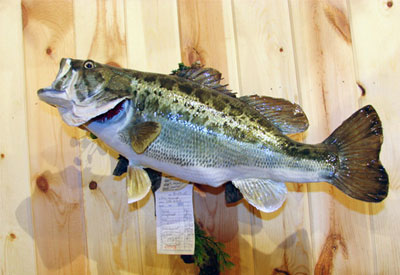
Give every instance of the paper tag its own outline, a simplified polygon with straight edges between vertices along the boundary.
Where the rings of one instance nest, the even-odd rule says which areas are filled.
[[[160,188],[155,192],[156,200],[157,243],[157,254],[169,254],[192,255],[194,254],[194,247],[195,243],[194,228],[193,200],[192,196],[193,192],[193,185],[164,177],[163,176]]]

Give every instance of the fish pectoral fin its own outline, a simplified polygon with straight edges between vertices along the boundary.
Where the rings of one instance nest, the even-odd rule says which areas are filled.
[[[261,113],[265,117],[276,127],[284,134],[292,134],[304,132],[309,126],[308,120],[305,114],[300,106],[285,99],[269,97],[265,96],[252,95],[250,96],[243,96],[239,98],[241,101],[245,102]]]
[[[281,207],[286,198],[287,190],[285,183],[281,182],[277,182],[267,179],[254,179],[246,179],[236,180],[232,181],[233,185],[238,188],[248,202],[259,210],[267,213],[275,211]]]
[[[128,199],[128,203],[132,203],[138,201],[142,199],[146,196],[149,191],[151,187],[151,182],[149,177],[147,173],[143,168],[130,166],[128,168],[127,184],[126,186]]]
[[[157,122],[147,121],[149,122],[144,122],[136,124],[132,129],[131,134],[131,145],[134,151],[138,154],[139,154],[143,153],[152,142],[157,138],[161,131],[161,124]]]

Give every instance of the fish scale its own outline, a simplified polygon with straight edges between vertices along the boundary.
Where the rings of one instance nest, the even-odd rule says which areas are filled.
[[[149,117],[149,119],[160,122],[164,126],[157,140],[150,145],[144,154],[145,155],[160,161],[170,162],[184,166],[216,167],[223,168],[241,166],[253,166],[259,164],[263,164],[258,167],[265,167],[267,160],[265,151],[255,145],[242,143],[231,139],[219,133],[210,133],[211,131],[189,123],[183,123],[179,121],[173,121],[161,118],[158,119]],[[181,144],[185,144],[184,148]]]
[[[267,135],[271,132],[259,126],[255,127],[242,124],[242,131],[260,131],[256,135],[261,135],[263,140],[267,140],[270,144],[242,142],[233,137],[226,134],[234,130],[227,131],[226,126],[239,130],[235,126],[239,123],[222,112],[215,111],[209,112],[200,111],[209,108],[209,106],[174,91],[163,88],[156,84],[157,74],[150,78],[152,82],[140,83],[141,79],[132,82],[141,84],[135,85],[137,94],[135,102],[136,106],[144,106],[140,116],[152,121],[158,121],[163,125],[160,135],[148,148],[144,154],[154,159],[184,166],[205,167],[232,168],[240,166],[245,167],[255,167],[268,169],[264,174],[273,177],[273,169],[281,167],[318,173],[331,167],[326,167],[326,162],[317,163],[313,160],[301,159],[297,156],[293,157],[286,154],[279,158],[280,152],[272,149],[271,143],[276,143],[277,137],[273,135],[273,140]],[[297,143],[282,135],[281,138],[289,146],[308,146]],[[180,101],[184,101],[188,104],[196,106],[189,112]],[[191,152],[191,160],[185,159],[182,155],[186,152]],[[200,125],[203,117],[207,122]],[[210,127],[214,121],[217,126]],[[159,102],[155,107],[153,101]],[[161,149],[165,147],[170,150]],[[269,128],[274,127],[268,124]],[[296,180],[301,180],[299,176]],[[180,153],[183,149],[185,152]]]

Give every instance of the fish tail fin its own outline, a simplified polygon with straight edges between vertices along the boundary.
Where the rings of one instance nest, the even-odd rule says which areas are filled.
[[[338,152],[338,165],[332,179],[330,180],[332,184],[349,196],[359,200],[370,202],[380,202],[387,196],[389,184],[388,176],[379,159],[379,155],[383,138],[381,122],[376,111],[371,105],[367,105],[356,112],[345,121],[322,143],[324,144],[337,146]]]

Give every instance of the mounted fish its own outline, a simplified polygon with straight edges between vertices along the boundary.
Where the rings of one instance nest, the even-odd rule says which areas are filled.
[[[165,75],[118,68],[90,61],[67,59],[61,60],[59,73],[51,86],[37,91],[40,99],[57,107],[64,121],[70,125],[84,127],[129,160],[127,190],[130,203],[144,197],[150,189],[150,179],[143,168],[147,167],[189,181],[216,187],[230,181],[240,190],[246,200],[261,211],[271,212],[279,208],[285,200],[287,190],[284,182],[328,182],[355,199],[371,202],[379,202],[388,195],[388,176],[379,159],[382,140],[382,129],[380,119],[372,106],[366,106],[357,111],[320,144],[311,145],[296,142],[285,135],[305,131],[309,122],[300,107],[283,99],[254,96],[237,97],[220,84],[221,75],[216,70],[195,65],[191,67],[182,67],[171,75]]]

